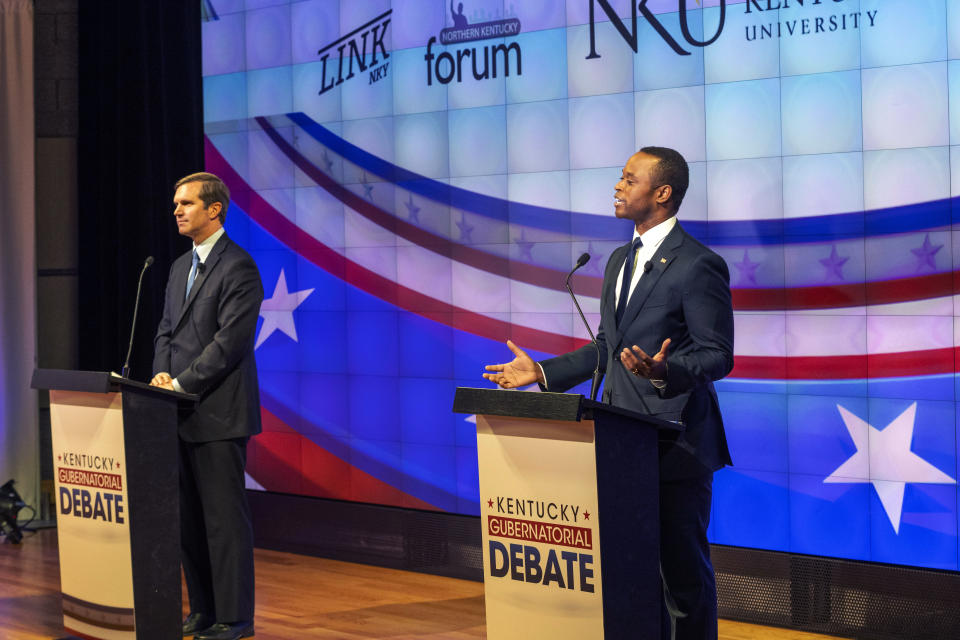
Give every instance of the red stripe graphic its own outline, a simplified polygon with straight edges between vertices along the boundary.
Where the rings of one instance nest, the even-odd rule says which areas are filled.
[[[265,132],[284,154],[316,183],[344,204],[379,226],[421,247],[445,257],[495,275],[513,279],[544,288],[562,290],[565,274],[550,268],[514,261],[491,254],[467,245],[460,244],[416,226],[376,206],[343,186],[322,172],[300,153],[272,127],[266,118],[256,117],[257,121]],[[594,297],[600,297],[602,279],[576,273],[570,281],[578,293]]]
[[[308,234],[287,219],[247,185],[206,138],[206,157],[211,170],[225,180],[231,190],[231,196],[250,217],[279,241],[322,269],[360,289],[388,303],[433,320],[441,322],[482,337],[500,341],[511,339],[548,353],[562,353],[587,343],[583,340],[538,330],[493,319],[481,314],[461,309],[401,285],[343,257]]]
[[[64,630],[69,633],[73,636],[82,640],[100,640],[94,636],[90,636],[71,628],[65,624],[64,626]]]
[[[233,199],[258,224],[279,241],[323,270],[388,303],[408,311],[481,337],[499,341],[510,339],[525,347],[546,353],[559,354],[587,344],[586,340],[547,332],[499,320],[453,306],[401,285],[343,257],[292,223],[248,186],[207,138],[205,142],[206,158],[209,169],[220,176],[230,187]],[[843,379],[926,375],[956,372],[955,348],[900,353],[818,357],[737,356],[731,377],[758,379]],[[771,290],[782,296],[791,290]],[[899,281],[889,281],[899,287]]]
[[[495,275],[552,290],[564,290],[565,273],[550,268],[504,258],[458,243],[415,226],[376,206],[343,186],[317,168],[276,131],[265,117],[256,117],[257,121],[268,136],[287,157],[316,183],[344,204],[379,226],[423,248],[455,261]],[[954,294],[955,271],[882,281],[821,286],[778,288],[736,288],[732,290],[734,309],[743,311],[826,309],[921,300]],[[578,294],[599,298],[602,290],[602,278],[575,273],[571,281]]]
[[[735,366],[729,377],[736,378],[797,380],[827,380],[900,377],[943,374],[958,372],[957,363],[960,358],[960,348],[954,347],[922,351],[825,357],[819,356],[804,356],[776,357],[739,355],[735,357]]]
[[[261,486],[270,491],[428,510],[438,510],[434,506],[374,477],[328,451],[302,435],[265,408],[261,408],[263,431],[249,441],[247,471]]]
[[[805,310],[854,307],[869,305],[890,304],[948,296],[955,294],[955,282],[960,271],[881,281],[809,287],[732,289],[734,308],[739,311]]]

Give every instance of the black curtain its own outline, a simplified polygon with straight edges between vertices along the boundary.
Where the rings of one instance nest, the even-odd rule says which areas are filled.
[[[147,380],[151,373],[153,337],[161,315],[165,282],[172,260],[190,248],[190,240],[177,234],[172,213],[173,185],[178,178],[203,169],[203,134],[200,0],[98,0],[79,3],[79,222],[80,368],[91,370],[120,370],[127,348],[139,273],[147,256],[155,256],[155,262],[145,275],[131,363],[133,379]]]

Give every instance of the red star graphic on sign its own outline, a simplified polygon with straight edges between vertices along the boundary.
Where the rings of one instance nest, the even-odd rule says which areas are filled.
[[[487,504],[488,504],[488,508],[492,508],[493,506],[493,501],[492,499],[488,499]]]
[[[115,462],[115,464],[116,468],[120,468],[120,466],[121,466],[119,462]]]
[[[57,458],[58,461],[61,461],[62,460],[62,456],[60,455],[58,455]]]
[[[588,511],[584,511],[584,519],[589,521],[590,515]]]

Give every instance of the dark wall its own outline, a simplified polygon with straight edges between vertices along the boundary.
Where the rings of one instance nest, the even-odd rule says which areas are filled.
[[[46,368],[75,368],[77,364],[78,333],[77,316],[78,271],[77,266],[77,156],[78,116],[78,3],[74,0],[36,0],[34,7],[35,32],[34,49],[36,160],[36,185],[38,345],[38,366]]]
[[[79,3],[78,269],[79,273],[79,365],[81,369],[119,371],[126,352],[139,273],[146,256],[153,255],[156,261],[145,277],[134,348],[131,376],[144,381],[151,376],[152,341],[162,310],[163,291],[169,266],[176,257],[190,248],[189,240],[177,235],[172,214],[173,185],[179,177],[203,169],[203,150],[200,3],[195,0],[100,0]]]
[[[78,0],[34,0],[34,52],[36,164],[37,292],[37,366],[44,368],[76,369],[79,329],[78,325],[77,160],[79,66],[78,61]],[[41,487],[42,499],[37,506],[38,520],[54,521],[53,473],[48,394],[40,393],[39,422]]]

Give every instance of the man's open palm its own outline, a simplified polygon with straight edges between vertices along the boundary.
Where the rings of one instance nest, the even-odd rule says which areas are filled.
[[[486,370],[495,373],[484,373],[483,377],[494,382],[503,388],[508,389],[522,387],[538,382],[542,383],[540,369],[530,356],[508,339],[506,344],[515,356],[513,361],[504,364],[486,365]]]

